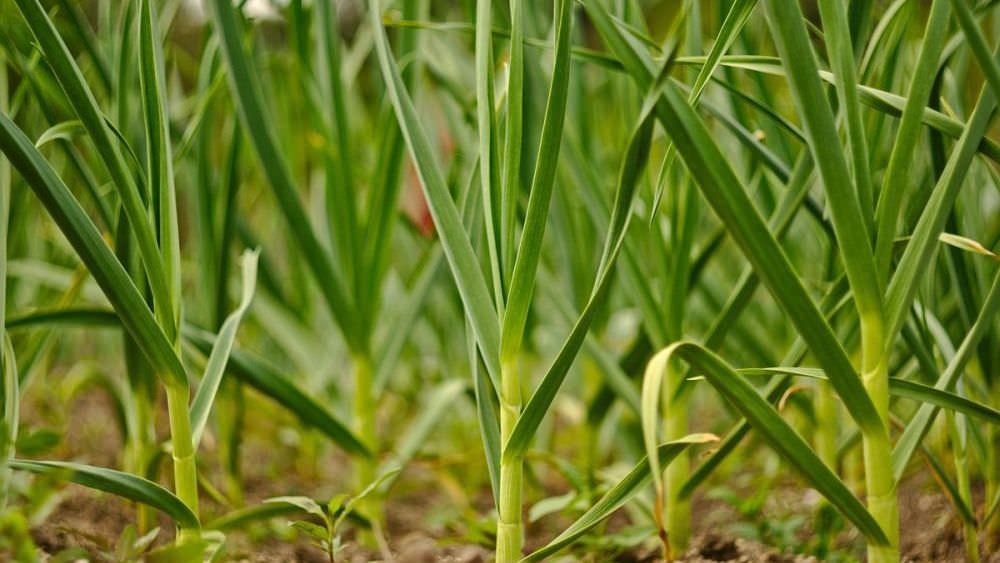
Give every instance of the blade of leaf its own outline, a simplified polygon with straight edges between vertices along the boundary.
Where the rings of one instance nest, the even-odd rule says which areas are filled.
[[[235,342],[236,333],[252,301],[256,285],[256,273],[259,250],[245,252],[242,259],[242,268],[243,290],[241,301],[237,307],[227,318],[220,329],[214,343],[198,388],[190,408],[190,417],[193,442],[196,447],[199,443],[207,421]]]
[[[86,487],[102,491],[150,506],[168,515],[182,528],[199,528],[198,518],[181,500],[159,485],[144,478],[114,470],[77,463],[52,461],[12,460],[11,467],[17,470],[35,473],[62,476],[75,483]]]

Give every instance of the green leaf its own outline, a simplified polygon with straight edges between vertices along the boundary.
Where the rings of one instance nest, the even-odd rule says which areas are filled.
[[[877,207],[876,259],[881,285],[888,278],[893,240],[903,197],[911,184],[910,173],[915,148],[919,138],[919,127],[923,110],[927,103],[937,72],[937,66],[947,33],[949,14],[949,0],[935,0],[931,6],[930,16],[927,23],[925,36],[905,101],[905,105],[888,166],[884,174]]]
[[[522,559],[522,563],[543,560],[575,542],[588,531],[602,522],[623,506],[650,481],[650,465],[647,459],[643,457],[627,475],[604,494],[594,505],[549,543]],[[684,438],[660,445],[657,451],[657,459],[661,465],[667,465],[675,458],[691,445],[703,444],[716,440],[716,437],[710,434],[693,434]]]
[[[464,229],[456,204],[449,192],[433,151],[417,115],[416,110],[390,51],[380,16],[380,1],[374,0],[369,7],[371,23],[375,33],[375,47],[387,92],[396,113],[397,119],[415,166],[443,248],[493,385],[498,388],[500,339],[497,313],[489,295],[489,290],[468,236]]]
[[[198,518],[183,502],[171,493],[157,484],[141,477],[118,471],[71,462],[47,461],[13,460],[10,466],[17,470],[41,474],[62,476],[75,483],[86,487],[102,491],[150,506],[167,514],[182,528],[195,529],[199,527]]]
[[[107,246],[96,227],[66,186],[20,129],[4,114],[0,113],[0,147],[46,208],[105,294],[124,325],[168,385],[187,386],[186,374],[178,356],[153,316],[146,303],[122,265]]]
[[[886,330],[887,345],[899,332],[919,286],[918,281],[938,249],[938,238],[944,230],[945,224],[971,165],[975,152],[986,132],[997,104],[996,96],[991,88],[983,86],[965,130],[953,149],[946,166],[925,205],[910,240],[896,267],[885,294]],[[1000,58],[1000,48],[994,52],[994,58]]]
[[[361,332],[353,329],[356,318],[355,308],[348,299],[343,280],[334,269],[330,255],[322,246],[313,229],[297,192],[287,163],[280,152],[270,119],[266,112],[259,80],[241,43],[235,5],[228,0],[211,0],[210,10],[221,45],[231,92],[235,100],[243,129],[251,142],[261,167],[276,198],[288,228],[306,260],[306,264],[311,271],[335,321],[341,328],[345,339],[354,350],[362,350]]]
[[[331,413],[289,380],[280,370],[262,359],[238,348],[232,348],[227,368],[237,378],[274,400],[306,424],[318,430],[342,447],[349,453],[366,457],[372,455],[354,433]],[[212,334],[187,326],[183,332],[184,338],[203,353],[208,355],[214,346],[215,338]]]
[[[945,391],[954,387],[968,362],[974,355],[983,337],[988,333],[997,313],[1000,309],[1000,272],[995,277],[991,288],[983,303],[980,313],[947,366],[935,383],[934,388],[939,391]],[[937,406],[924,403],[910,420],[901,436],[897,440],[893,451],[892,460],[894,477],[899,480],[902,476],[910,460],[930,428],[939,410]]]
[[[146,156],[148,189],[159,228],[158,237],[162,262],[170,299],[154,309],[168,339],[174,342],[179,340],[181,285],[180,262],[180,246],[177,219],[177,204],[167,110],[167,102],[164,91],[165,85],[163,57],[157,17],[157,9],[150,0],[142,0],[140,14],[139,36],[141,94],[146,135]]]
[[[208,418],[235,342],[236,333],[252,301],[255,289],[257,265],[259,250],[245,252],[242,259],[243,294],[240,304],[227,318],[220,329],[213,345],[200,383],[190,409],[190,415],[193,443],[197,446],[207,423]]]
[[[649,403],[659,399],[659,380],[669,361],[676,356],[683,359],[702,374],[717,392],[734,408],[741,413],[760,436],[813,487],[833,505],[871,541],[878,544],[887,544],[888,540],[874,518],[838,477],[822,462],[808,445],[764,398],[719,357],[697,344],[679,341],[656,354],[647,366],[644,378],[643,401],[645,427]],[[656,394],[655,399],[648,396]]]
[[[86,131],[79,120],[69,120],[54,125],[42,133],[38,138],[35,143],[36,148],[40,148],[49,142],[58,141],[69,141],[75,138],[79,134]]]
[[[951,392],[913,381],[896,378],[889,378],[889,390],[892,395],[917,401],[964,414],[994,424],[1000,424],[1000,411],[994,409],[989,406],[966,398]],[[828,380],[822,370],[812,368],[770,367],[768,368],[758,368],[736,369],[737,373],[750,376],[759,375],[772,375],[781,374],[823,380]]]
[[[616,259],[622,248],[632,216],[632,206],[637,190],[638,180],[648,160],[654,123],[652,110],[653,106],[647,103],[640,115],[637,126],[633,132],[623,159],[609,227],[607,231],[596,278],[586,305],[579,315],[556,357],[528,401],[503,449],[502,455],[506,459],[523,456],[531,442],[575,360],[588,332],[595,313],[606,297]],[[655,99],[655,93],[661,89],[662,83],[656,86],[647,99]],[[667,63],[664,67],[664,75],[669,67]]]
[[[882,423],[846,353],[806,290],[738,178],[704,124],[673,86],[668,84],[657,105],[657,115],[705,197],[762,280],[806,341],[810,349],[831,376],[831,381],[853,417],[863,429],[879,429]],[[651,83],[654,70],[653,64],[637,45],[621,32],[601,5],[593,0],[584,0],[584,6],[605,42],[640,86]]]
[[[866,335],[871,322],[875,322],[875,332],[881,329],[882,308],[873,252],[858,193],[854,190],[844,153],[841,147],[832,112],[820,79],[817,65],[799,2],[790,0],[766,1],[772,35],[781,54],[798,112],[803,122],[810,150],[817,166],[832,214],[836,240]],[[853,89],[845,84],[853,81],[853,66],[845,67],[853,61],[847,40],[842,37],[845,29],[836,30],[842,38],[830,45],[838,70],[852,72],[850,77],[839,76],[838,91],[847,96],[843,102],[853,104]],[[847,112],[859,123],[848,124],[851,130],[860,126],[860,117],[850,106]],[[823,12],[827,17],[842,10],[832,9]],[[852,133],[851,142],[863,141],[863,136],[857,140]],[[847,61],[836,61],[842,54]],[[839,393],[844,386],[835,384]],[[860,160],[866,160],[868,155],[862,154]]]
[[[302,496],[281,496],[266,499],[262,502],[267,503],[274,503],[291,505],[306,513],[317,517],[324,521],[327,521],[327,515],[320,504],[311,498]]]
[[[210,530],[228,531],[241,529],[250,523],[293,514],[300,512],[300,508],[292,504],[286,503],[269,502],[265,501],[264,503],[235,510],[225,514],[205,524],[204,528]]]
[[[133,175],[129,172],[112,128],[106,120],[74,59],[39,0],[16,0],[17,5],[42,51],[48,64],[83,126],[89,134],[117,189],[130,227],[135,234],[144,267],[147,273],[157,311],[172,310],[168,281],[152,226],[142,201]],[[8,154],[12,161],[26,159],[22,156],[15,157]],[[173,332],[172,327],[166,327],[168,336]],[[162,317],[160,321],[167,321],[170,317]],[[4,152],[9,154],[9,148],[3,147]]]
[[[570,40],[572,32],[572,0],[558,0],[556,17],[555,58],[539,144],[524,223],[514,265],[509,296],[503,318],[501,337],[501,361],[513,361],[520,349],[528,313],[531,303],[555,178],[556,169],[563,132],[569,83],[570,61]],[[507,177],[507,182],[517,182],[517,178]],[[508,196],[516,197],[515,191]]]

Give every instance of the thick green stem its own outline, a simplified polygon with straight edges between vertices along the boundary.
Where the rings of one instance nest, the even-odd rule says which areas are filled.
[[[691,531],[691,502],[690,495],[683,495],[682,491],[690,476],[690,458],[681,453],[667,467],[664,474],[664,483],[666,499],[664,521],[671,552],[668,556],[682,555],[689,547]],[[670,362],[666,373],[663,398],[664,406],[664,441],[670,441],[682,438],[688,434],[688,410],[686,398],[676,396],[683,379],[685,370],[674,362]]]
[[[376,412],[373,394],[373,370],[371,358],[363,353],[353,357],[354,373],[354,426],[358,436],[373,454],[377,449],[376,425],[375,416]],[[358,459],[356,473],[356,489],[358,493],[376,480],[377,460],[373,457]],[[377,523],[382,521],[382,502],[376,493],[372,493],[360,502],[360,509],[368,517]]]
[[[837,403],[832,386],[828,382],[822,381],[817,383],[816,417],[817,422],[815,446],[819,457],[826,465],[836,472],[837,468],[837,436],[838,422]]]
[[[968,506],[972,506],[972,495],[968,462],[966,438],[964,434],[964,428],[960,426],[966,423],[962,418],[957,416],[953,413],[948,412],[946,419],[951,441],[956,479],[956,486],[960,497]],[[963,520],[963,533],[965,542],[967,563],[980,563],[980,558],[976,525]]]
[[[889,545],[868,544],[868,563],[897,563],[899,559],[899,515],[897,493],[891,465],[892,445],[889,433],[889,398],[887,356],[883,343],[882,326],[880,319],[862,318],[862,345],[863,383],[882,421],[881,430],[866,432],[862,434],[868,508],[875,520],[881,527],[889,540]]]
[[[198,481],[196,463],[188,411],[189,391],[186,386],[168,386],[166,389],[174,471],[175,491],[179,499],[197,516],[199,512],[198,505]],[[198,539],[200,532],[196,529],[181,529],[178,533],[177,544],[182,544]]]
[[[986,489],[987,493],[986,497],[991,503],[1000,493],[1000,450],[996,445],[1000,439],[1000,431],[996,426],[992,426],[987,430],[987,434],[991,439],[986,443],[994,446],[988,449]],[[985,531],[985,548],[987,553],[1000,552],[1000,514],[993,514],[992,518],[986,523]],[[1000,385],[994,385],[993,397],[1000,397]]]
[[[522,556],[522,494],[523,460],[518,456],[503,456],[500,468],[500,487],[498,504],[497,542],[496,563],[512,563],[520,560]],[[501,367],[500,420],[501,443],[506,444],[520,415],[521,405],[520,381],[517,360],[503,360]]]
[[[151,433],[152,428],[151,407],[149,396],[140,389],[133,389],[132,395],[135,412],[134,426],[127,442],[125,456],[126,470],[136,475],[147,475],[150,446],[154,441]],[[142,503],[137,503],[137,527],[140,533],[146,533],[154,527],[155,515],[152,508]]]

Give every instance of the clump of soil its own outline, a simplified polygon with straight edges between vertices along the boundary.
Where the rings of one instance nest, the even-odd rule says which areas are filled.
[[[674,560],[678,563],[709,563],[716,562],[749,563],[817,563],[818,559],[811,557],[783,554],[773,549],[747,539],[727,537],[715,534],[707,534],[696,538],[693,542],[694,546],[681,558]]]

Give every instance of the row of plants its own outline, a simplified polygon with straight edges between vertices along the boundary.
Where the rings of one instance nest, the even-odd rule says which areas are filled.
[[[356,543],[371,557],[391,558],[395,494],[424,461],[463,455],[461,464],[435,470],[459,476],[463,506],[484,493],[490,504],[451,518],[501,563],[577,556],[601,560],[650,543],[668,560],[688,552],[694,530],[693,503],[712,487],[772,466],[750,492],[726,489],[725,496],[750,516],[757,539],[788,536],[758,507],[776,475],[823,500],[803,510],[818,541],[786,545],[822,557],[898,561],[911,515],[899,512],[901,491],[926,475],[953,507],[969,562],[1000,549],[1000,331],[1000,177],[1000,147],[990,137],[1000,84],[995,1],[983,0],[641,2],[637,0],[289,2],[0,0],[0,369],[0,553],[22,561],[41,556],[29,530],[45,521],[47,494],[67,481],[135,502],[135,522],[107,559],[226,560],[234,537],[260,521],[286,521],[334,561]],[[65,409],[94,388],[109,398],[121,444],[108,467],[86,454],[66,458],[61,432],[42,423],[53,401]],[[278,424],[301,436],[290,471],[314,467],[312,489],[274,478],[287,494],[261,499],[249,485],[249,441],[280,448]],[[542,538],[525,537],[540,518],[552,523]],[[608,524],[622,510],[631,527]],[[160,532],[160,512],[177,529]]]

